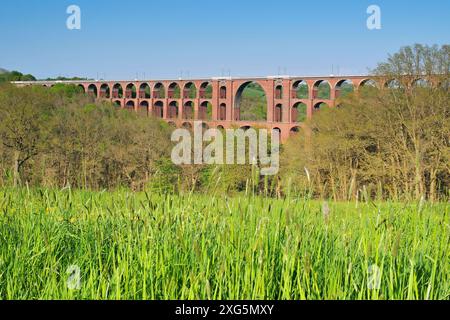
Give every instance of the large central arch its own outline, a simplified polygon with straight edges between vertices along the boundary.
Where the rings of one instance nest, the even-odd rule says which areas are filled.
[[[239,121],[267,121],[267,108],[268,104],[267,97],[266,93],[264,89],[258,82],[253,81],[249,81],[242,84],[237,90],[234,102],[234,120]]]

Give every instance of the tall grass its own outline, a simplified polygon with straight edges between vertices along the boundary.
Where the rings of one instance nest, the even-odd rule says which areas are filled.
[[[278,200],[252,196],[231,198],[217,196],[134,194],[125,191],[100,192],[1,189],[0,194],[0,299],[448,299],[450,294],[449,251],[449,204],[402,203],[329,203],[324,216],[322,203],[294,198]],[[79,291],[68,288],[68,267],[79,266],[81,278]],[[370,270],[374,266],[379,267],[381,278],[379,289],[369,289]]]

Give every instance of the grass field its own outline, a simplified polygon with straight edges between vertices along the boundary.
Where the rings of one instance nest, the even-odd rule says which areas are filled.
[[[111,192],[53,191],[0,189],[0,299],[446,299],[450,299],[449,232],[449,205],[421,203],[329,203],[329,210],[320,202],[297,199],[274,200],[251,196],[228,199],[224,197],[186,195],[182,196],[134,194],[123,191]]]

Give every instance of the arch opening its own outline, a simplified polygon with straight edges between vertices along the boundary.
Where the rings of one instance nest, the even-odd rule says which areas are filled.
[[[399,80],[395,79],[390,79],[392,80],[388,80],[385,84],[385,87],[389,89],[401,89],[402,87],[402,85]]]
[[[206,101],[202,103],[201,104],[199,107],[199,111],[198,118],[201,120],[211,120],[212,118],[212,104],[209,102]]]
[[[144,83],[140,85],[139,90],[139,98],[142,99],[150,99],[151,97],[151,93],[150,86],[146,83]]]
[[[324,102],[319,102],[314,105],[314,110],[317,111],[322,110],[328,108],[329,108],[328,104]]]
[[[184,86],[183,93],[183,98],[186,99],[195,99],[197,96],[197,89],[194,83],[193,82],[189,82]]]
[[[136,99],[137,95],[136,86],[133,84],[131,83],[127,85],[126,90],[126,94],[125,94],[127,99]]]
[[[422,78],[421,78],[414,80],[412,83],[412,87],[415,88],[431,88],[432,86],[430,82],[426,79]]]
[[[219,91],[219,95],[220,99],[226,99],[227,97],[227,90],[226,86],[221,86]]]
[[[174,82],[170,84],[168,90],[168,98],[171,99],[180,99],[180,86],[178,85],[179,84]]]
[[[299,102],[295,104],[294,105],[291,112],[291,121],[294,122],[304,122],[307,118],[307,106],[305,103]]]
[[[149,112],[149,103],[146,101],[142,101],[141,103],[140,101],[139,110],[139,114],[140,114],[144,116],[148,116]]]
[[[156,83],[153,90],[153,98],[158,99],[164,99],[165,97],[165,88],[163,84],[161,83]]]
[[[377,82],[375,80],[371,79],[367,79],[363,80],[360,84],[360,87],[367,88],[377,88]]]
[[[183,128],[186,129],[191,130],[192,128],[192,124],[188,122],[184,122],[182,125]]]
[[[133,110],[135,109],[135,105],[134,101],[127,101],[126,105],[125,105],[127,110]]]
[[[156,101],[153,106],[153,116],[157,118],[163,118],[164,103],[161,101]]]
[[[183,119],[193,119],[194,117],[194,103],[191,101],[189,101],[185,103],[183,107]]]
[[[292,98],[295,99],[308,99],[309,97],[309,87],[306,81],[302,80],[297,80],[299,81],[294,82],[292,90]]]
[[[340,80],[336,85],[335,90],[335,98],[344,97],[354,92],[354,86],[353,82],[349,79],[342,79],[344,80]]]
[[[290,130],[290,134],[291,136],[296,135],[300,133],[300,127],[296,126],[294,128],[293,126]]]
[[[234,120],[237,121],[243,120],[246,121],[267,121],[267,101],[266,94],[264,90],[261,85],[256,82],[246,82],[240,86],[238,90],[235,98],[234,115]]]
[[[282,122],[283,120],[283,108],[282,104],[278,104],[275,106],[274,115],[274,122]]]
[[[110,89],[108,84],[102,84],[100,90],[100,98],[105,98],[109,99],[110,97]]]
[[[173,101],[169,104],[168,113],[168,118],[173,119],[177,119],[179,114],[178,102],[174,101]]]
[[[112,97],[117,99],[118,98],[123,98],[123,90],[122,86],[118,83],[113,86]]]
[[[218,120],[225,121],[226,119],[226,114],[227,110],[226,105],[227,104],[224,103],[220,104],[218,114]]]
[[[98,94],[97,90],[97,86],[93,84],[91,84],[90,86],[89,84],[88,90],[88,94],[97,98]]]
[[[275,99],[283,99],[283,86],[281,85],[277,85],[275,88]]]
[[[281,129],[278,127],[274,127],[272,130],[272,132],[278,132],[278,133],[281,137]]]
[[[199,94],[200,99],[212,99],[212,94],[213,88],[210,82],[205,82],[201,84]]]
[[[85,92],[85,87],[84,86],[80,84],[81,85],[78,85],[79,92],[84,94]]]
[[[313,89],[313,99],[330,99],[331,97],[331,87],[330,83],[326,80],[319,80],[314,84]]]

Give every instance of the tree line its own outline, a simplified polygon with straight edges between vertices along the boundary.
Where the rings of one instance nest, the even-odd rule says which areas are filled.
[[[35,87],[19,88],[6,83],[0,86],[0,185],[23,185],[61,188],[68,187],[92,189],[129,188],[133,190],[157,190],[161,192],[212,192],[233,194],[242,192],[280,197],[291,194],[319,198],[332,198],[336,200],[365,199],[419,199],[423,197],[432,200],[448,199],[450,180],[449,46],[415,46],[403,48],[374,70],[373,75],[386,79],[397,79],[390,88],[367,87],[339,98],[338,107],[318,110],[312,120],[305,123],[305,130],[290,139],[281,149],[281,166],[279,175],[271,177],[260,176],[258,168],[250,165],[173,165],[170,156],[173,145],[170,138],[172,128],[161,120],[118,109],[109,103],[96,101],[71,85],[57,85],[51,88]]]
[[[383,79],[392,80],[388,88],[368,87],[357,93],[348,95],[340,100],[338,108],[321,110],[310,123],[311,134],[300,136],[290,141],[285,147],[283,170],[283,181],[289,181],[298,190],[306,190],[315,196],[339,199],[352,199],[360,197],[386,199],[419,199],[423,197],[433,200],[448,198],[450,181],[450,119],[449,92],[450,46],[434,47],[416,45],[403,48],[384,62],[378,65],[373,74]]]

